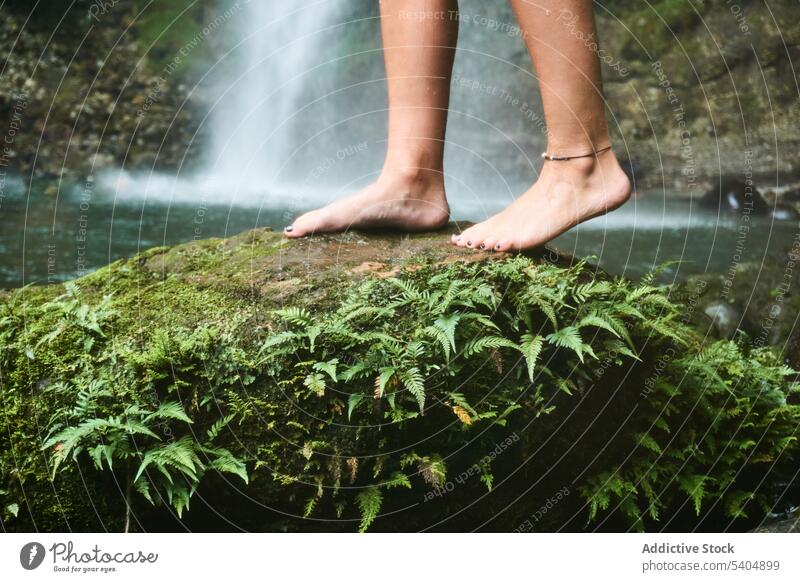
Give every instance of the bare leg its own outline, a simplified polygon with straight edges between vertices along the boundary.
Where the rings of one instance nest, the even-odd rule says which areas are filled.
[[[548,134],[548,154],[555,156],[574,156],[598,151],[610,145],[605,113],[599,59],[585,40],[596,33],[591,0],[511,0],[539,78]],[[452,241],[460,246],[490,250],[526,249],[541,245],[581,222],[619,207],[630,197],[631,185],[618,163],[612,150],[588,157],[563,161],[545,161],[540,177],[534,185],[504,211],[454,237]]]
[[[303,215],[285,230],[286,236],[293,238],[317,233],[337,231],[361,227],[390,227],[411,230],[436,229],[446,224],[449,218],[449,209],[445,195],[443,173],[443,150],[451,74],[458,32],[457,0],[381,0],[381,22],[388,86],[389,112],[387,153],[382,171],[377,181],[360,192]]]

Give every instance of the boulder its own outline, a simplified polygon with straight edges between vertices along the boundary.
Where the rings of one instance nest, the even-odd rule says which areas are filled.
[[[749,210],[752,215],[767,215],[770,210],[769,204],[764,200],[759,191],[752,183],[748,183],[736,177],[728,176],[723,176],[710,188],[700,200],[700,206],[707,209],[724,213],[741,213]]]
[[[713,302],[704,309],[704,313],[711,319],[712,324],[717,332],[722,337],[733,338],[738,330],[742,318],[742,314],[730,304],[723,302]]]
[[[800,215],[788,198],[782,197],[782,201],[777,201],[770,203],[752,183],[732,176],[724,176],[719,179],[718,183],[710,188],[700,200],[699,205],[703,208],[721,213],[735,213],[740,214],[747,213],[757,216],[770,216],[776,220],[797,220]]]
[[[798,459],[793,440],[800,412],[787,398],[796,388],[780,358],[771,348],[710,339],[690,325],[687,305],[672,288],[609,276],[586,262],[548,250],[532,255],[486,254],[452,247],[448,232],[414,235],[347,233],[293,241],[261,228],[227,239],[200,240],[169,248],[154,248],[67,284],[18,289],[0,296],[0,506],[4,528],[11,531],[359,531],[489,531],[753,529],[794,477]]]

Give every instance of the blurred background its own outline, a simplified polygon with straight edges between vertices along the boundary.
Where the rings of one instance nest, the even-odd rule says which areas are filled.
[[[375,178],[383,161],[386,126],[385,87],[377,2],[334,0],[132,0],[14,1],[0,2],[0,257],[0,288],[64,281],[149,247],[235,233],[254,227],[282,228],[296,214],[354,190]],[[661,276],[670,281],[710,272],[732,279],[745,268],[777,269],[773,279],[779,282],[789,259],[800,247],[800,106],[800,30],[797,0],[596,0],[599,46],[614,142],[636,184],[637,198],[612,215],[590,221],[553,242],[558,249],[595,259],[609,271],[637,278],[664,261],[677,260]],[[454,220],[477,221],[504,207],[536,179],[546,135],[534,71],[507,1],[462,0],[445,167]]]

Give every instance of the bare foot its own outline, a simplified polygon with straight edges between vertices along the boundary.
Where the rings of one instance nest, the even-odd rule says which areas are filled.
[[[424,170],[393,172],[385,171],[376,182],[356,193],[336,201],[322,208],[303,214],[284,230],[285,237],[294,238],[327,232],[334,232],[357,228],[389,228],[407,231],[434,230],[445,226],[449,219],[449,208],[445,194],[443,176],[440,172]]]
[[[533,248],[545,243],[580,223],[593,217],[612,211],[626,202],[632,193],[630,181],[622,170],[612,151],[608,150],[593,157],[561,161],[546,161],[539,179],[531,188],[500,213],[452,237],[452,242],[458,246],[493,251],[523,250]]]

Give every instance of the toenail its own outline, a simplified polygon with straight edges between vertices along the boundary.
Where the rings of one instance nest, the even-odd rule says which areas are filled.
[[[500,244],[497,244],[494,248],[496,249],[494,250],[499,250],[500,248]]]
[[[483,243],[482,242],[479,246],[480,249],[485,249],[485,244]]]
[[[291,232],[293,230],[293,226],[288,226],[284,228],[285,232]]]
[[[467,246],[472,246],[472,241],[467,241]]]

